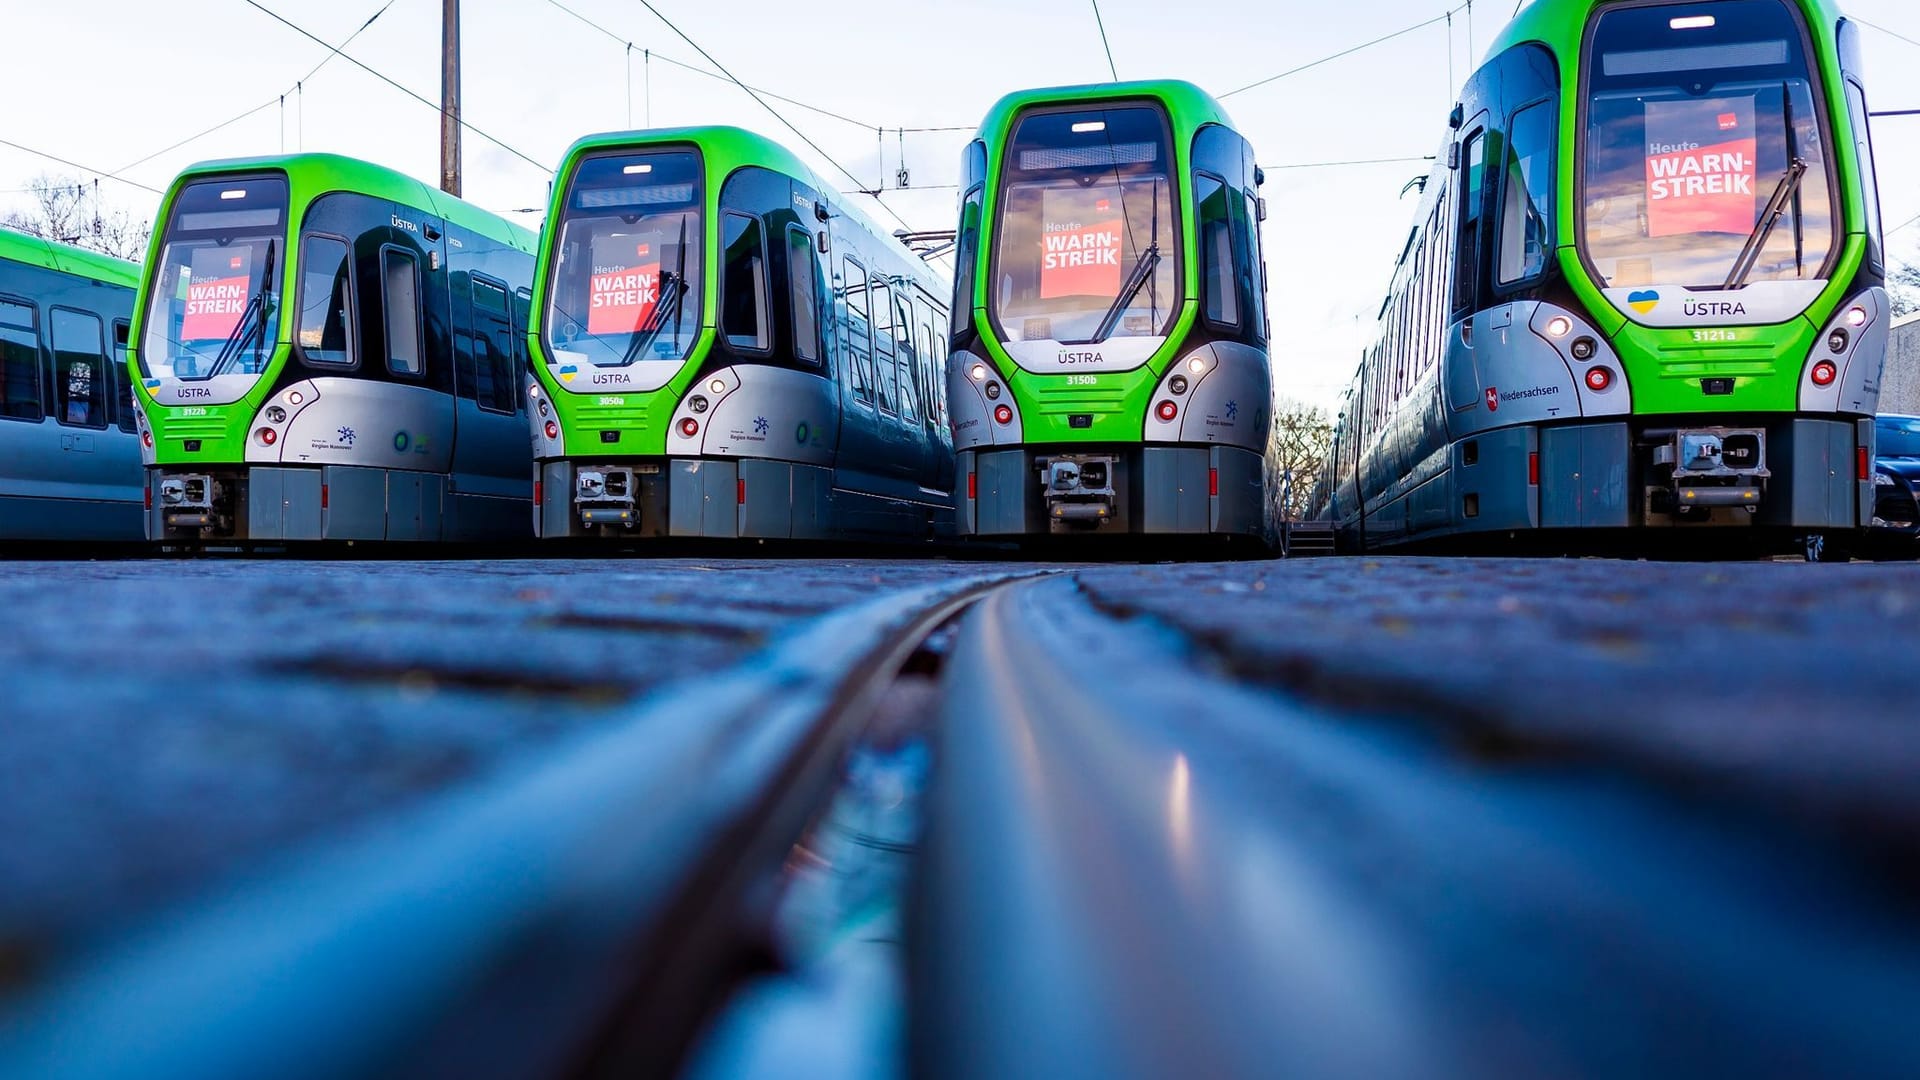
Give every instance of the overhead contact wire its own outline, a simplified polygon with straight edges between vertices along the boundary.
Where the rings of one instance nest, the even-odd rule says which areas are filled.
[[[1439,15],[1310,62],[1234,89],[1218,96],[1223,99],[1311,69],[1428,27],[1449,21],[1454,14],[1467,10],[1469,5],[1463,3]]]

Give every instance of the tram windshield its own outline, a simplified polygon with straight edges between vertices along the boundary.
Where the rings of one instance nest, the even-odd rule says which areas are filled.
[[[202,380],[218,375],[259,375],[270,361],[277,334],[280,282],[284,274],[289,187],[282,176],[200,179],[184,186],[175,200],[161,239],[161,249],[147,299],[146,325],[138,361],[147,378]]]
[[[1005,341],[1100,342],[1111,338],[1159,336],[1168,332],[1179,303],[1180,234],[1175,216],[1168,126],[1160,109],[1138,105],[1028,113],[1019,120],[1004,160],[988,308]]]
[[[584,159],[572,180],[562,208],[549,291],[545,336],[555,362],[624,368],[638,361],[684,360],[698,336],[701,319],[702,184],[700,158],[693,151],[607,155]]]
[[[1806,280],[1819,277],[1833,247],[1835,214],[1815,78],[1809,68],[1801,25],[1783,0],[1714,0],[1702,3],[1612,7],[1601,16],[1587,57],[1590,89],[1585,121],[1585,178],[1582,237],[1586,258],[1610,288],[1666,284],[1708,289],[1735,288],[1750,282]]]

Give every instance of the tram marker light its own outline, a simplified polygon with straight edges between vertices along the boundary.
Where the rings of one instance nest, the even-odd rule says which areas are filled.
[[[550,419],[544,424],[544,432],[548,440],[557,439],[559,434],[559,430],[555,421]]]
[[[1218,470],[1216,466],[1209,469],[1209,494],[1213,497],[1217,497],[1219,493]]]
[[[1670,19],[1669,25],[1671,30],[1682,30],[1712,28],[1716,25],[1716,18],[1711,15],[1702,15],[1698,16],[1683,16]]]
[[[994,413],[995,420],[1002,425],[1006,425],[1010,424],[1013,418],[1013,411],[1009,405],[1003,403],[995,408]]]
[[[255,433],[262,445],[269,446],[274,445],[277,440],[277,433],[272,427],[262,427]]]
[[[737,479],[737,504],[744,506],[747,501],[747,483],[745,478]]]
[[[1546,331],[1549,336],[1556,338],[1565,337],[1572,329],[1572,322],[1567,316],[1557,315],[1549,319],[1546,325]]]
[[[622,170],[624,174],[630,175],[651,173],[654,167],[650,164],[636,164],[625,166]]]
[[[967,476],[967,499],[972,500],[977,499],[977,474],[970,472]]]
[[[1539,455],[1537,451],[1528,454],[1529,485],[1538,486],[1540,482]]]
[[[1837,367],[1831,361],[1823,360],[1814,365],[1811,372],[1811,380],[1816,386],[1823,387],[1831,385],[1837,377]]]
[[[699,422],[691,417],[684,418],[680,425],[680,431],[683,437],[691,438],[699,432]]]
[[[1867,314],[1862,307],[1854,306],[1846,312],[1846,321],[1848,325],[1856,329],[1863,326],[1867,320]]]
[[[1872,464],[1868,449],[1864,447],[1856,447],[1857,480],[1866,481],[1873,473]]]
[[[1104,121],[1083,121],[1074,123],[1071,128],[1073,133],[1091,133],[1105,131],[1107,126]]]
[[[248,193],[243,189],[229,189],[221,192],[220,199],[226,201],[244,199]]]
[[[143,445],[148,449],[154,448],[154,440],[150,431],[143,431],[141,436]]]
[[[1589,388],[1597,392],[1606,390],[1611,385],[1612,373],[1607,367],[1595,366],[1586,372],[1585,380]]]
[[[1178,414],[1178,407],[1172,400],[1164,400],[1157,405],[1156,414],[1162,422],[1172,422]]]

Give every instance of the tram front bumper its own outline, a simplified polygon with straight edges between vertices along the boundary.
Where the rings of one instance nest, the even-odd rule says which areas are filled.
[[[1265,485],[1264,461],[1254,452],[1227,446],[1157,446],[1037,447],[963,452],[958,463],[962,490],[959,519],[962,534],[982,537],[1093,534],[1161,535],[1258,534],[1264,523]]]

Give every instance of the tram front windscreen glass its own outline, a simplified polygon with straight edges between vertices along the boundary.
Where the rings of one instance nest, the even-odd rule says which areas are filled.
[[[550,280],[545,335],[555,361],[622,367],[637,361],[679,360],[685,358],[697,338],[701,321],[702,184],[700,159],[693,151],[592,156],[581,163],[565,196]]]
[[[259,375],[270,360],[277,335],[280,283],[285,278],[288,187],[283,176],[200,179],[184,186],[174,201],[160,241],[160,253],[151,283],[139,362],[146,378],[204,379],[216,375]]]
[[[1109,337],[1164,336],[1178,307],[1180,236],[1175,215],[1166,119],[1158,109],[1139,106],[1030,113],[1019,120],[1002,166],[1004,175],[994,229],[996,238],[987,305],[1006,341],[1090,342],[1113,315]]]
[[[1782,0],[1716,0],[1704,3],[1615,7],[1603,14],[1589,44],[1581,239],[1587,259],[1609,287],[1665,285],[1718,289],[1728,282],[1751,239],[1760,241],[1759,254],[1740,282],[1817,279],[1832,249],[1835,217],[1816,78],[1809,69],[1801,26]],[[1782,211],[1769,232],[1761,224],[1763,211],[1778,194]],[[1796,182],[1790,174],[1796,158],[1807,166]]]

